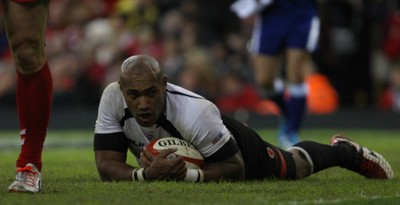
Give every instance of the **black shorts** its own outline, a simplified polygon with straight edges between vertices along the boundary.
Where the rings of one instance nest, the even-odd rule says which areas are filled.
[[[246,180],[253,180],[269,178],[288,179],[295,179],[296,170],[294,161],[292,157],[292,154],[273,145],[265,141],[253,130],[237,120],[222,115],[222,119],[226,127],[230,130],[236,141],[241,151],[245,165],[246,173]]]

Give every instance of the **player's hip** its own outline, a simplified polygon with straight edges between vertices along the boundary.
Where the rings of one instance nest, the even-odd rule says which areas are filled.
[[[313,18],[301,21],[294,22],[290,22],[282,21],[281,23],[277,22],[263,22],[263,19],[257,19],[255,24],[251,41],[251,47],[250,49],[252,53],[262,54],[273,55],[277,54],[286,48],[292,48],[303,49],[309,52],[311,52],[315,50],[317,46],[320,30],[320,21],[318,17],[314,16]]]

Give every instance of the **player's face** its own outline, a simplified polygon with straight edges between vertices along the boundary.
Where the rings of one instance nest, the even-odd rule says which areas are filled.
[[[130,111],[140,125],[145,127],[149,127],[155,124],[163,109],[165,99],[166,91],[166,76],[161,80],[156,80],[153,75],[149,73],[144,75],[140,77],[126,77],[121,85],[122,90],[125,100]]]

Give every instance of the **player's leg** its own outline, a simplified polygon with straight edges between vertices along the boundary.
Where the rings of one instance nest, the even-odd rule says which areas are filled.
[[[289,135],[286,135],[288,127],[288,115],[287,106],[285,102],[285,86],[283,81],[279,78],[280,66],[280,56],[256,55],[253,54],[253,64],[256,83],[259,87],[259,93],[261,97],[272,100],[279,107],[280,113],[278,132],[278,142],[281,147],[288,147],[292,145],[291,141],[286,137]]]
[[[17,176],[16,180],[9,188],[10,191],[40,192],[40,173],[42,166],[41,156],[50,116],[52,95],[52,80],[50,71],[47,62],[44,49],[45,43],[45,36],[48,14],[48,0],[40,0],[29,2],[23,2],[3,0],[3,4],[5,16],[5,24],[9,42],[10,48],[13,54],[17,72],[17,95],[16,99],[20,126],[21,146],[20,154],[17,161]]]
[[[264,16],[260,16],[256,18],[252,35],[251,48],[253,66],[256,84],[260,87],[260,92],[263,97],[273,97],[278,93],[283,93],[283,85],[279,87],[278,82],[281,60],[280,54],[282,50],[283,37],[282,33],[283,33],[282,29],[270,29],[274,25],[272,20],[267,18]],[[282,103],[278,101],[278,106],[282,106]],[[279,84],[283,84],[282,82]]]
[[[289,48],[287,51],[287,78],[288,82],[287,89],[288,96],[285,100],[287,110],[288,114],[288,118],[286,134],[289,138],[292,145],[299,141],[298,133],[305,115],[307,106],[307,95],[308,91],[306,83],[304,81],[305,78],[304,73],[305,75],[304,69],[307,62],[309,60],[307,51],[301,49],[297,49]]]
[[[350,140],[341,136],[335,135],[332,139],[331,145],[320,144],[320,143],[309,141],[304,141],[299,143],[288,149],[288,152],[292,153],[295,161],[296,167],[297,178],[302,178],[334,166],[339,166],[356,172],[368,178],[383,179],[388,179],[393,178],[393,172],[388,162],[379,154],[369,149],[365,148]]]
[[[285,36],[284,34],[286,31],[285,26],[275,27],[274,18],[258,17],[255,23],[252,39],[251,48],[255,79],[256,83],[259,88],[259,92],[262,98],[267,98],[275,102],[278,106],[281,112],[279,133],[286,129],[286,106],[284,102],[284,93],[285,87],[284,82],[280,79],[281,57],[280,53],[281,53]],[[279,138],[279,142],[281,146],[286,146],[288,143],[285,138]],[[279,134],[278,134],[278,136],[284,136]]]
[[[301,125],[306,112],[307,104],[306,100],[307,98],[307,87],[304,81],[305,77],[305,68],[311,59],[309,55],[312,52],[316,49],[319,35],[320,22],[318,17],[316,16],[307,19],[299,18],[292,19],[294,23],[291,32],[288,33],[286,57],[287,57],[287,76],[288,84],[287,88],[288,96],[286,103],[288,112],[288,125],[287,134],[292,144],[293,144],[299,141],[298,134]]]
[[[269,98],[276,103],[283,113],[287,111],[284,108],[283,94],[284,90],[284,82],[279,78],[280,60],[280,56],[272,56],[257,54],[253,54],[252,58],[254,70],[255,80],[256,84],[260,87],[260,94],[262,97]]]

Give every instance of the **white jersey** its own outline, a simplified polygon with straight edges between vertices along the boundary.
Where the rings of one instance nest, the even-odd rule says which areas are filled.
[[[221,148],[231,137],[230,133],[223,123],[218,108],[211,102],[201,96],[196,94],[181,87],[168,83],[167,86],[165,118],[159,119],[157,124],[151,127],[143,127],[139,125],[128,109],[119,86],[118,82],[112,82],[103,92],[100,103],[95,128],[95,134],[105,134],[123,132],[129,140],[131,150],[138,159],[143,148],[146,145],[153,139],[167,137],[181,137],[192,144],[201,152],[204,157],[209,157]]]

